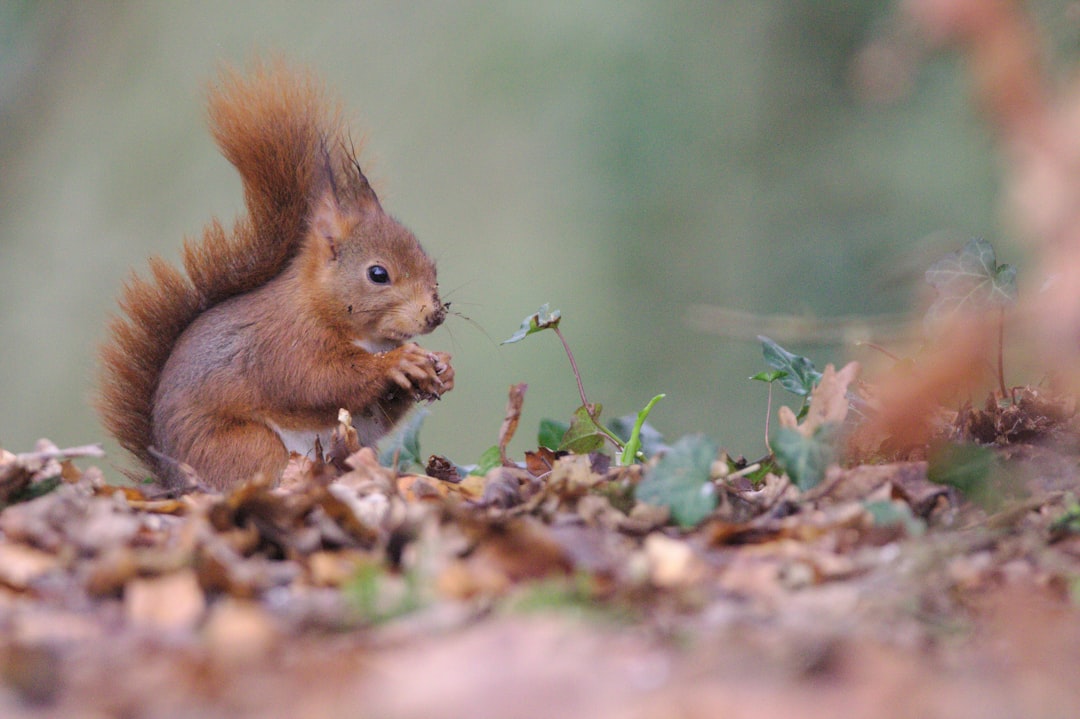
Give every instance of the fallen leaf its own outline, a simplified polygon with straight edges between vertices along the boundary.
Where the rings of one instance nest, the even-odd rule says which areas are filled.
[[[827,364],[818,384],[812,392],[808,412],[800,428],[804,436],[812,436],[819,428],[828,424],[841,425],[848,414],[849,400],[847,395],[849,386],[857,378],[860,368],[858,362],[850,362],[837,372],[832,364]]]
[[[522,409],[527,388],[527,383],[519,383],[510,387],[504,419],[499,431],[498,439],[499,457],[504,467],[514,465],[507,456],[507,447],[516,432]]]
[[[59,567],[59,561],[56,555],[23,545],[0,542],[0,583],[16,590],[27,590],[34,581]]]
[[[453,462],[444,456],[436,455],[431,455],[425,467],[425,474],[444,482],[455,483],[460,483],[462,478]]]
[[[195,572],[189,568],[158,577],[134,579],[127,584],[124,593],[124,606],[126,619],[134,624],[165,633],[174,633],[192,630],[202,618],[206,610],[206,600]]]
[[[256,602],[226,597],[214,604],[201,631],[211,655],[216,662],[239,663],[248,663],[272,650],[281,637],[282,633],[267,611]]]
[[[700,581],[705,573],[704,565],[687,542],[669,537],[658,532],[652,532],[645,538],[643,549],[649,565],[649,578],[653,585],[665,589],[688,587]]]

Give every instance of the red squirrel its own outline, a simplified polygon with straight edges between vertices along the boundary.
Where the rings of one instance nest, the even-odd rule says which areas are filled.
[[[125,316],[113,318],[101,355],[99,410],[106,428],[167,488],[178,492],[190,479],[190,469],[208,488],[225,489],[260,473],[276,482],[293,452],[310,454],[319,435],[325,448],[341,407],[350,411],[362,444],[373,444],[419,400],[435,399],[453,388],[454,374],[448,353],[427,351],[409,340],[438,328],[447,314],[438,292],[435,266],[412,233],[385,212],[361,169],[337,104],[326,100],[321,86],[309,75],[287,69],[281,62],[260,62],[246,76],[234,69],[223,69],[209,95],[209,123],[216,143],[241,176],[247,210],[228,232],[215,218],[204,228],[202,242],[185,241],[183,259],[186,274],[157,257],[150,258],[151,279],[131,277],[119,302]]]

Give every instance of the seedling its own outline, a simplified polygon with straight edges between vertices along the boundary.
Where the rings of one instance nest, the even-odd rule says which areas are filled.
[[[997,377],[1002,398],[1010,396],[1004,378],[1003,346],[1004,342],[1004,322],[1006,309],[1015,303],[1017,294],[1016,279],[1016,268],[1007,264],[997,265],[994,249],[989,242],[981,238],[971,238],[960,251],[951,253],[933,264],[926,272],[925,279],[938,293],[938,297],[928,310],[924,319],[924,327],[930,334],[944,321],[962,313],[980,314],[987,311],[997,311],[998,338],[997,357]]]
[[[829,364],[823,372],[818,372],[808,358],[790,352],[762,335],[763,355],[771,369],[755,375],[750,379],[769,383],[769,397],[766,415],[766,444],[778,465],[800,489],[806,490],[821,482],[829,465],[835,461],[837,432],[848,412],[847,388],[858,372],[858,365],[853,362],[838,372]],[[797,414],[784,405],[778,413],[781,426],[774,432],[770,431],[772,388],[774,381],[803,399]]]
[[[553,330],[563,345],[576,381],[582,404],[573,414],[571,421],[564,431],[556,449],[581,453],[597,451],[608,442],[619,452],[619,462],[627,465],[641,458],[641,434],[647,418],[655,404],[666,395],[655,395],[638,414],[629,438],[626,443],[599,422],[602,405],[590,403],[585,392],[580,371],[569,345],[559,326],[561,315],[560,310],[552,310],[546,302],[537,312],[525,318],[517,332],[500,344],[516,343],[531,335],[547,329]],[[554,443],[554,432],[560,426],[556,423],[551,422],[541,427],[541,444]]]
[[[770,448],[770,424],[773,395],[773,383],[779,382],[783,388],[803,398],[802,403],[796,417],[801,420],[808,410],[810,395],[823,375],[815,369],[812,361],[805,357],[791,353],[766,336],[758,336],[758,340],[762,343],[763,356],[770,370],[760,372],[750,377],[751,380],[764,382],[769,386],[765,423],[765,445]]]

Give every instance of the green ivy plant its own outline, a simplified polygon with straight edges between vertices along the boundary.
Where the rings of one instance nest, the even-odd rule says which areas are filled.
[[[526,317],[517,331],[500,344],[515,343],[544,330],[552,330],[560,340],[566,353],[577,384],[582,404],[573,414],[568,425],[563,426],[551,421],[541,425],[540,444],[557,450],[586,453],[600,450],[606,443],[611,445],[618,451],[618,461],[622,464],[630,464],[644,458],[641,449],[641,436],[646,424],[646,419],[653,408],[665,395],[661,394],[654,396],[638,414],[628,439],[625,441],[598,421],[603,405],[589,402],[584,387],[581,374],[568,342],[559,327],[561,312],[545,303],[538,311]],[[563,432],[556,442],[555,437],[561,428]]]
[[[1016,268],[1007,264],[998,264],[994,249],[989,242],[981,238],[972,238],[959,250],[947,255],[930,266],[925,275],[926,282],[937,291],[937,297],[924,316],[924,327],[930,334],[945,321],[961,313],[981,314],[990,311],[997,311],[998,334],[997,373],[999,389],[1003,398],[1009,394],[1005,383],[1003,353],[1005,311],[1015,303],[1017,294]]]

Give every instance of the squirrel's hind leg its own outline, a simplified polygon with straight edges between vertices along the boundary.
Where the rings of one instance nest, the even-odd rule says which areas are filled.
[[[276,433],[265,425],[252,421],[223,424],[216,426],[194,446],[187,461],[194,469],[199,478],[212,490],[225,490],[250,480],[260,473],[272,484],[277,484],[289,460],[289,453]]]

